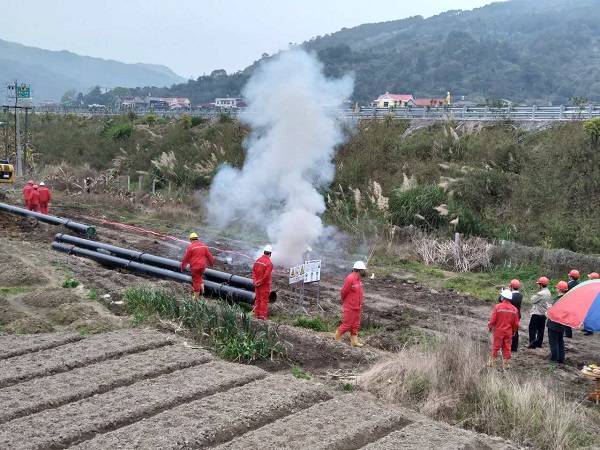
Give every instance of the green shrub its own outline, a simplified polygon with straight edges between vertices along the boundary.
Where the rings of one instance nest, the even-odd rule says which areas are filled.
[[[153,126],[157,121],[158,119],[156,115],[152,114],[146,114],[142,120],[143,123],[149,126]]]
[[[129,312],[133,317],[134,323],[140,323],[155,315],[165,319],[181,321],[197,339],[207,342],[219,356],[230,361],[243,362],[249,362],[268,359],[283,354],[283,348],[274,335],[256,329],[252,323],[251,317],[236,305],[231,305],[219,302],[209,303],[203,300],[198,301],[187,298],[180,298],[167,291],[146,287],[129,288],[125,295],[126,305]]]
[[[321,317],[317,317],[299,316],[294,323],[295,326],[310,329],[319,332],[325,332],[332,331],[333,327],[332,324],[325,322]]]
[[[191,119],[191,126],[194,127],[201,125],[207,122],[207,119],[202,118],[204,117],[196,116],[192,116]]]
[[[435,208],[446,202],[446,195],[443,189],[437,186],[431,185],[422,185],[403,192],[399,190],[394,191],[389,200],[389,207],[392,221],[395,225],[402,226],[413,225],[428,229],[434,229],[438,228],[446,223],[446,218],[440,215]]]
[[[75,279],[70,277],[65,279],[62,285],[63,288],[76,288],[81,283]]]
[[[133,133],[133,125],[130,123],[121,123],[112,126],[107,130],[107,134],[113,141],[125,140],[129,139]]]

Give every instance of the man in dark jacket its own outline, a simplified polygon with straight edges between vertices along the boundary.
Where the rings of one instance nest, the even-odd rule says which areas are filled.
[[[521,309],[523,297],[520,291],[521,284],[518,279],[512,279],[509,286],[511,290],[512,296],[511,303],[517,308],[519,321],[521,320]],[[511,350],[513,352],[518,352],[519,334],[518,329],[512,337]]]
[[[551,361],[556,362],[563,365],[565,361],[565,348],[564,341],[565,329],[568,328],[558,323],[548,319],[547,323],[549,343],[551,352]],[[553,300],[552,304],[556,303],[568,290],[568,283],[564,281],[560,281],[556,286],[559,295]]]

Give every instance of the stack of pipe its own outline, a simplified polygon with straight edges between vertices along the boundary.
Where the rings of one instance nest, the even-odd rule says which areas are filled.
[[[89,258],[106,265],[119,268],[181,282],[191,283],[191,276],[185,273],[180,272],[181,262],[179,261],[99,242],[59,233],[58,232],[52,245],[53,249],[61,252]],[[204,276],[205,293],[212,296],[236,302],[252,304],[254,300],[254,286],[252,280],[212,269],[206,269]]]
[[[86,235],[88,238],[92,238],[96,235],[96,230],[94,226],[79,223],[71,220],[50,215],[43,214],[15,206],[3,203],[0,203],[0,211],[2,211],[26,217],[32,217],[43,222],[55,225],[60,225]]]

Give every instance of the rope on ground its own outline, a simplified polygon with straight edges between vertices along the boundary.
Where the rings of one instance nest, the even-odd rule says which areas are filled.
[[[188,244],[188,241],[178,238],[174,236],[162,233],[155,231],[132,225],[101,219],[100,222],[104,225],[110,225],[119,228],[124,229],[138,233],[152,236],[158,238],[166,240]],[[218,247],[208,246],[209,249],[214,250],[218,252],[229,254],[237,255],[248,259],[252,261],[255,259],[241,252],[219,248]]]

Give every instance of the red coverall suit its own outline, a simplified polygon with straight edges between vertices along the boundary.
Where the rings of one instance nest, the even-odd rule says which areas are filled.
[[[511,357],[512,336],[516,333],[519,327],[519,320],[517,308],[511,304],[509,300],[503,299],[502,302],[494,306],[488,326],[489,330],[493,332],[492,359],[496,359],[500,349],[502,349],[502,353],[504,360],[509,360]]]
[[[23,198],[24,204],[27,209],[29,209],[29,198],[30,194],[33,189],[33,183],[27,183],[23,189],[22,194],[23,192]]]
[[[36,184],[33,188],[30,192],[28,198],[28,208],[30,211],[39,212],[40,210],[40,198],[39,191]]]
[[[38,190],[39,194],[39,196],[40,212],[44,214],[48,214],[48,206],[50,201],[52,197],[49,189],[45,186],[40,186]]]
[[[343,321],[338,329],[338,333],[342,335],[348,331],[354,336],[358,335],[360,329],[362,308],[364,296],[363,285],[359,272],[353,272],[346,277],[344,285],[341,291],[341,297],[343,313]]]
[[[254,264],[252,272],[252,276],[255,288],[255,294],[254,315],[256,319],[266,320],[268,317],[268,309],[269,297],[272,285],[272,277],[273,265],[269,256],[267,255],[262,255]]]
[[[207,246],[203,242],[196,240],[189,245],[181,262],[181,269],[183,273],[188,265],[190,265],[192,281],[192,288],[193,292],[202,294],[204,292],[203,275],[207,266],[214,266],[214,259]]]

